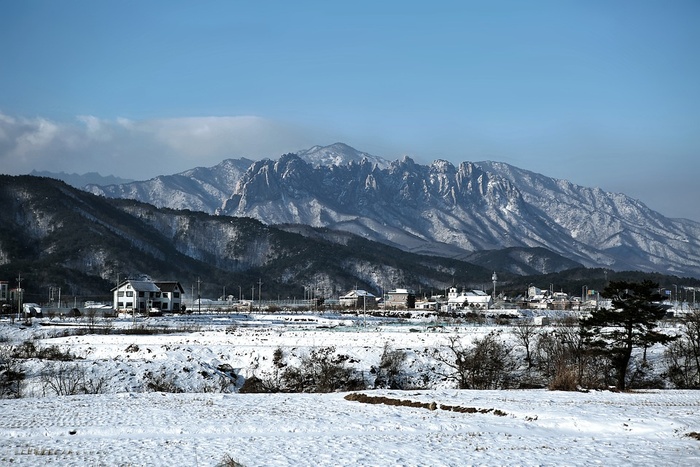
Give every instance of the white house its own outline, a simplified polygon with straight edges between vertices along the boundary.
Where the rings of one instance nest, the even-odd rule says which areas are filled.
[[[449,288],[448,297],[448,301],[447,305],[450,310],[465,308],[484,309],[488,309],[491,304],[491,295],[481,290],[474,290],[458,292],[456,287]]]
[[[177,312],[181,311],[184,297],[184,290],[180,283],[176,281],[164,281],[134,280],[128,279],[120,283],[118,287],[112,289],[114,305],[114,309],[118,311],[126,311],[130,312],[134,310],[144,312],[153,310],[164,311],[173,311]]]

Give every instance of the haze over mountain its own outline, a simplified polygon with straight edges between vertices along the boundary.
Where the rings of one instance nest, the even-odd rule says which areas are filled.
[[[617,270],[636,270],[683,275],[700,276],[700,224],[689,220],[668,218],[630,197],[551,178],[499,162],[464,162],[456,166],[442,159],[423,166],[406,157],[390,163],[338,143],[327,147],[316,146],[308,150],[253,162],[245,159],[227,160],[214,167],[194,169],[180,174],[120,185],[86,187],[93,193],[111,197],[133,198],[158,206],[256,218],[267,224],[300,224],[346,231],[409,251],[466,259],[476,252],[509,248],[543,248],[590,267],[605,267]]]
[[[61,172],[59,173],[55,173],[47,171],[42,171],[32,170],[29,175],[40,177],[47,177],[59,179],[75,187],[80,188],[90,184],[101,185],[124,184],[133,182],[133,179],[126,179],[110,175],[104,176],[96,172],[90,172],[83,174]]]

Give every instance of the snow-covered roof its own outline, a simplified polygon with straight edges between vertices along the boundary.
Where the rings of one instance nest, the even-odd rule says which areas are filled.
[[[138,291],[151,292],[159,292],[160,290],[158,286],[154,282],[150,281],[146,281],[129,280],[127,281],[134,290]]]
[[[374,295],[369,292],[360,289],[356,289],[351,291],[345,295],[340,297],[341,299],[345,298],[349,299],[359,297],[375,297]]]
[[[185,292],[181,285],[178,281],[155,281],[155,283],[160,290],[164,292],[172,292],[176,291]]]
[[[415,291],[404,288],[398,288],[394,290],[386,293],[391,294],[413,294],[414,292]]]

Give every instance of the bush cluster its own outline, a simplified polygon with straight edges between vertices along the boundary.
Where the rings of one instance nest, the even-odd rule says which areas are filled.
[[[82,394],[98,394],[103,392],[104,385],[106,384],[106,377],[93,377],[89,375],[84,365],[77,363],[70,363],[63,361],[56,362],[46,362],[40,373],[40,380],[44,395],[50,394],[60,396],[64,396]]]
[[[262,392],[309,392],[324,393],[338,391],[345,391],[362,389],[366,387],[366,383],[361,373],[351,366],[352,360],[348,355],[336,353],[335,346],[315,348],[301,358],[301,362],[297,367],[283,362],[283,350],[278,348],[273,355],[273,363],[276,369],[273,376],[265,379],[253,376],[247,379],[239,391],[245,393]]]
[[[0,347],[0,398],[17,398],[22,397],[23,384],[26,377],[26,374],[20,361],[14,355],[14,349],[10,346],[4,345]]]

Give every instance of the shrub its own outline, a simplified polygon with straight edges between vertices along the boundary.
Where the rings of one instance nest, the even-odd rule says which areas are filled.
[[[29,340],[25,340],[22,344],[13,348],[12,353],[12,357],[22,359],[26,359],[35,358],[37,354],[37,348],[35,344]]]
[[[174,393],[184,393],[183,389],[178,386],[175,377],[171,374],[167,374],[163,368],[160,373],[154,374],[148,370],[144,375],[144,380],[146,389],[153,392]]]
[[[575,367],[563,364],[556,369],[550,381],[548,388],[549,390],[558,391],[575,391],[579,389],[578,378],[578,372]]]
[[[269,382],[267,382],[255,376],[246,379],[243,384],[239,390],[239,393],[266,393],[277,392],[275,388],[270,386]]]
[[[446,372],[436,368],[435,373],[446,378],[457,382],[459,389],[503,389],[511,387],[514,383],[512,373],[515,368],[515,362],[511,355],[513,349],[501,341],[497,333],[492,332],[480,339],[475,339],[473,346],[465,349],[458,336],[450,336],[446,352],[442,349],[436,349],[433,353],[434,358],[448,368]]]
[[[13,349],[9,346],[2,346],[0,349],[0,398],[18,398],[22,396],[23,384],[26,376],[22,366],[18,359],[13,356]]]
[[[13,358],[28,359],[36,358],[44,360],[65,361],[73,361],[76,357],[68,351],[62,351],[58,346],[54,345],[43,347],[37,347],[31,340],[26,340],[19,346],[14,348],[12,354]]]
[[[226,454],[222,459],[217,465],[217,467],[244,467],[244,465],[232,458],[230,455]]]
[[[75,360],[75,356],[71,354],[69,350],[63,351],[56,345],[40,348],[37,353],[37,358],[46,360],[63,361],[63,362]]]
[[[375,387],[379,387],[393,389],[404,389],[404,367],[407,356],[406,352],[399,350],[393,349],[390,344],[386,341],[378,368],[376,370]]]
[[[281,390],[291,392],[327,392],[362,389],[365,385],[360,375],[352,368],[346,365],[351,360],[347,355],[335,354],[335,347],[322,347],[311,351],[308,355],[304,356],[299,367],[286,366],[280,377]]]
[[[69,364],[65,362],[47,362],[42,369],[40,373],[40,381],[45,395],[49,391],[55,395],[62,396],[66,395],[87,394],[98,394],[102,392],[104,384],[107,380],[103,377],[99,378],[89,378],[84,367],[77,363]]]
[[[553,390],[578,390],[582,387],[589,388],[605,388],[612,382],[611,365],[608,358],[604,355],[596,355],[590,352],[582,338],[578,322],[574,321],[565,321],[553,331],[541,333],[536,341],[534,353],[535,366],[547,383],[548,387]]]

